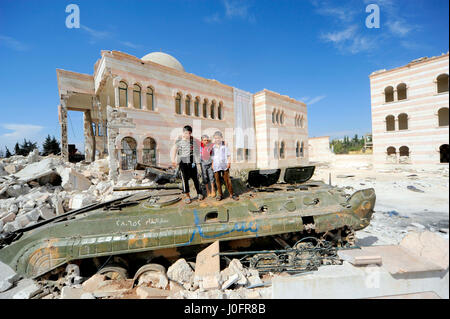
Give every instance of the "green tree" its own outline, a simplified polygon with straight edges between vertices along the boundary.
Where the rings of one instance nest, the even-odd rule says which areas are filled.
[[[60,144],[53,135],[53,137],[50,137],[50,135],[48,135],[45,140],[43,144],[43,155],[46,156],[50,154],[59,154],[61,151]]]
[[[5,157],[8,158],[12,156],[12,155],[9,149],[8,148],[7,146],[6,148]]]

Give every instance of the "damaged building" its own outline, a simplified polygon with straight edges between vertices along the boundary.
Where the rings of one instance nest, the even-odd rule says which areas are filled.
[[[291,165],[303,165],[308,163],[308,140],[307,109],[304,103],[265,89],[254,94],[211,80],[187,72],[177,59],[162,52],[149,53],[141,59],[118,51],[102,51],[100,59],[95,63],[93,75],[79,73],[57,69],[58,86],[60,98],[59,113],[63,157],[68,160],[67,111],[79,111],[84,113],[85,156],[87,163],[108,156],[112,178],[121,170],[132,170],[137,162],[162,166],[171,165],[170,150],[175,141],[181,134],[183,125],[192,125],[195,137],[199,139],[203,133],[212,136],[215,131],[221,130],[232,152],[233,168],[258,168],[281,167]]]
[[[374,72],[370,75],[372,119],[373,147],[374,165],[393,164],[409,164],[430,165],[443,164],[448,165],[450,156],[449,135],[449,52],[440,56],[428,58],[426,57],[414,60],[406,65],[389,70],[382,70]]]

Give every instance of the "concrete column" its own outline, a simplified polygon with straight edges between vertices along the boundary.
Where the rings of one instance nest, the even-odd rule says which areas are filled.
[[[128,108],[134,108],[133,93],[133,85],[129,85],[127,89],[128,103]]]
[[[69,160],[68,145],[67,124],[67,109],[65,100],[61,99],[61,103],[58,107],[59,116],[59,120],[61,128],[61,156],[65,162]]]
[[[112,82],[114,91],[114,107],[118,108],[120,105],[119,90],[119,86],[120,78],[116,77],[114,77]]]
[[[141,106],[143,110],[147,110],[147,86],[143,86],[141,89]]]
[[[95,143],[94,134],[92,126],[91,110],[84,112],[84,126],[85,148],[85,158],[86,162],[92,162],[95,157],[95,149],[94,145]]]
[[[397,89],[394,89],[393,93],[394,97],[393,95],[394,101],[398,101],[398,96]]]

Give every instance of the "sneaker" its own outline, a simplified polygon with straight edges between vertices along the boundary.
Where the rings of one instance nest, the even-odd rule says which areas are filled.
[[[183,201],[187,204],[190,204],[191,203],[191,199],[189,198],[187,198]]]
[[[204,199],[204,196],[202,194],[198,194],[197,198],[198,196],[198,200],[200,200],[200,201]]]
[[[216,197],[216,201],[221,201],[222,200],[222,196],[217,195]]]
[[[232,199],[236,201],[239,200],[239,196],[235,195],[234,196],[233,194]]]

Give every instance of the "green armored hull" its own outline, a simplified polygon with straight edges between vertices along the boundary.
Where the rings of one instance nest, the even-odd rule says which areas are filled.
[[[68,263],[120,255],[125,259],[129,256],[146,255],[143,264],[155,257],[176,258],[189,249],[198,249],[204,245],[218,240],[222,242],[260,238],[276,235],[328,235],[335,237],[338,230],[360,230],[369,225],[375,203],[375,193],[373,189],[360,190],[349,197],[341,190],[323,183],[324,182],[311,182],[301,184],[275,183],[272,188],[262,187],[241,187],[239,202],[228,199],[218,202],[212,199],[201,201],[195,201],[188,205],[183,203],[179,194],[171,190],[156,190],[104,204],[93,210],[86,209],[82,213],[32,229],[23,233],[21,237],[5,245],[0,250],[0,261],[9,265],[18,273],[26,277],[38,277]]]

